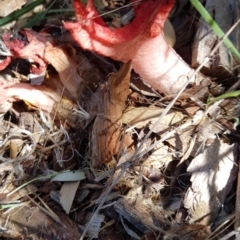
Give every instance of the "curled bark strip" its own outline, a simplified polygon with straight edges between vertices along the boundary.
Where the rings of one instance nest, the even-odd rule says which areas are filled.
[[[121,134],[120,130],[122,122],[121,118],[122,116],[126,100],[127,100],[131,70],[131,62],[129,62],[121,68],[117,74],[113,74],[109,77],[108,82],[108,91],[104,90],[102,102],[103,108],[103,113],[99,114],[96,119],[93,126],[92,137],[92,153],[93,165],[95,166],[105,162],[109,160],[113,155],[117,154],[120,149],[121,139]]]

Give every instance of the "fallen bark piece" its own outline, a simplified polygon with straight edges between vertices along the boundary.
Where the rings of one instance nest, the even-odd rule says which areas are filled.
[[[223,205],[227,195],[230,191],[234,180],[235,180],[237,172],[236,158],[237,156],[238,146],[235,144],[230,145],[223,142],[219,140],[215,140],[210,146],[205,149],[203,153],[194,158],[188,168],[187,171],[192,174],[191,179],[192,184],[187,191],[185,197],[184,201],[184,205],[188,210],[191,220],[206,225],[208,225],[213,222],[216,218],[219,212],[219,210]]]
[[[113,74],[109,77],[108,82],[108,87],[103,94],[102,99],[99,104],[102,104],[103,111],[97,115],[93,126],[92,135],[92,160],[94,166],[98,165],[107,161],[120,150],[121,138],[121,134],[120,130],[122,122],[121,118],[122,116],[125,104],[129,91],[129,85],[131,70],[131,62],[129,62],[121,68],[117,74]]]
[[[168,15],[174,5],[174,0],[165,1],[159,0],[154,0],[144,1],[139,4],[134,5],[135,17],[131,24],[118,29],[111,29],[106,26],[102,19],[97,13],[93,5],[92,0],[89,0],[86,7],[79,0],[74,0],[74,7],[78,23],[67,22],[63,25],[71,33],[73,38],[82,48],[87,49],[123,62],[132,61],[133,69],[150,85],[155,89],[168,94],[175,93],[179,91],[187,81],[186,76],[192,73],[192,70],[173,49],[169,46],[164,37],[162,30]]]
[[[197,240],[208,239],[211,233],[210,229],[208,226],[197,224],[190,224],[192,225],[184,224],[178,224],[180,225],[176,225],[171,229],[165,232],[165,238],[168,239],[174,239],[175,236],[177,238],[175,239],[180,239]]]
[[[163,229],[168,226],[167,220],[165,217],[170,213],[163,209],[159,204],[155,204],[151,197],[147,197],[148,195],[144,196],[142,192],[142,186],[133,188],[129,191],[128,195],[118,200],[114,205],[115,210],[126,219],[142,232],[145,233],[150,230],[151,231],[158,231],[159,229]]]
[[[60,212],[55,212],[57,216],[61,219],[61,224],[54,221],[53,219],[43,212],[37,207],[30,206],[29,204],[12,210],[9,214],[1,214],[0,219],[6,228],[6,230],[1,233],[1,236],[8,239],[33,239],[37,240],[44,239],[48,240],[53,239],[59,239],[63,240],[72,239],[79,239],[81,235],[78,228],[77,224],[64,214]]]

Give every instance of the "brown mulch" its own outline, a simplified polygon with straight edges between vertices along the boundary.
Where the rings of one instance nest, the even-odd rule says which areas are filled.
[[[145,85],[137,74],[132,71],[130,62],[123,64],[80,49],[66,32],[62,32],[61,20],[49,19],[36,28],[39,30],[45,28],[57,44],[56,48],[49,45],[49,57],[54,63],[48,66],[43,85],[35,88],[46,91],[59,101],[50,114],[28,102],[17,102],[1,117],[0,132],[0,205],[2,209],[0,215],[0,235],[2,239],[81,239],[86,238],[109,239],[233,239],[239,226],[238,215],[238,150],[239,135],[238,126],[233,125],[231,117],[239,116],[238,99],[227,99],[220,103],[207,106],[208,98],[221,94],[234,86],[236,91],[239,85],[236,70],[229,71],[222,67],[212,69],[210,83],[208,77],[204,86],[189,86],[166,115],[158,119],[171,101],[173,96],[166,96]],[[199,29],[199,17],[188,1],[178,1],[170,19],[176,32],[175,50],[191,66],[195,36]],[[11,82],[28,83],[29,64],[26,60],[14,59],[7,69],[1,72],[1,77],[11,78]],[[129,8],[104,18],[112,27],[120,27],[119,19]],[[63,81],[69,81],[79,101],[74,101],[71,95],[61,92]],[[71,74],[84,80],[73,82],[66,77],[69,72],[61,73],[60,67],[66,65],[73,70]],[[119,5],[99,6],[99,12],[105,12],[129,3],[127,1],[116,1]],[[209,77],[210,65],[201,70]],[[54,179],[59,172],[71,174]],[[56,52],[56,59],[51,56],[53,48]]]

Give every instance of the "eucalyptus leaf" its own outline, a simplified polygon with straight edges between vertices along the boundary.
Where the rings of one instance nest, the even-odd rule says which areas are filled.
[[[51,181],[62,181],[66,182],[71,181],[77,181],[82,180],[86,178],[85,175],[85,173],[81,170],[77,170],[75,171],[67,171],[58,173],[58,174],[51,179]]]

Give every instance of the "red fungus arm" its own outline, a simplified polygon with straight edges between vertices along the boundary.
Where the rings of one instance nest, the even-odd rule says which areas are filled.
[[[96,17],[96,11],[92,4],[92,0],[89,0],[86,7],[78,0],[74,0],[74,7],[78,21],[77,23],[65,23],[65,28],[69,30],[76,42],[83,48],[120,61],[126,62],[132,60],[133,69],[149,84],[154,88],[163,92],[170,93],[175,93],[185,84],[180,80],[180,76],[189,74],[192,70],[171,47],[167,43],[164,38],[162,31],[165,21],[174,4],[174,0],[151,0],[145,1],[135,6],[135,12],[136,16],[132,23],[119,29],[111,29],[104,25],[100,17]]]
[[[166,19],[174,3],[174,0],[155,0],[157,1],[149,0],[147,1],[135,6],[135,10],[136,16],[132,23],[121,28],[116,29],[112,29],[106,26],[102,19],[99,15],[96,15],[96,10],[92,4],[92,0],[88,0],[88,3],[86,7],[78,0],[74,0],[74,7],[78,23],[65,23],[64,25],[71,33],[75,41],[80,44],[83,48],[95,51],[105,55],[104,49],[105,46],[110,52],[108,54],[116,58],[121,58],[114,55],[118,52],[117,48],[123,44],[128,44],[132,40],[141,35],[142,37],[151,38],[155,37],[161,33]],[[132,52],[129,48],[130,51],[128,58],[132,56]],[[125,49],[125,55],[128,53]],[[162,12],[158,12],[160,8]],[[131,49],[134,51],[137,49]]]
[[[12,83],[7,81],[7,80],[0,76],[0,113],[4,113],[8,111],[11,107],[13,102],[23,100],[40,109],[47,112],[51,113],[54,108],[61,98],[60,98],[59,94],[55,91],[51,89],[44,86],[32,86],[28,84],[24,83]]]
[[[31,71],[31,72],[35,74],[39,74],[45,70],[47,66],[47,62],[45,58],[45,48],[47,43],[50,42],[48,38],[40,34],[28,29],[22,29],[21,34],[27,39],[18,39],[18,38],[13,36],[12,37],[10,33],[8,33],[3,36],[3,42],[4,42],[6,46],[12,54],[12,56],[16,58],[31,59],[32,62],[36,64],[36,65],[32,64]]]
[[[11,58],[12,57],[8,56],[4,59],[0,60],[0,71],[4,70],[10,63],[11,62]]]
[[[48,64],[51,64],[59,74],[61,81],[65,87],[71,94],[74,99],[78,99],[78,94],[77,90],[79,85],[82,80],[77,71],[78,65],[73,59],[69,57],[67,53],[63,48],[55,46],[52,39],[49,35],[44,34],[35,32],[29,29],[23,29],[21,32],[23,38],[14,38],[8,33],[3,36],[3,40],[5,44],[11,53],[13,57],[18,58],[29,59],[33,63],[31,67],[31,72],[37,74],[38,74],[46,70]],[[7,66],[10,61],[10,58],[3,60],[0,64],[0,70],[3,70]]]

